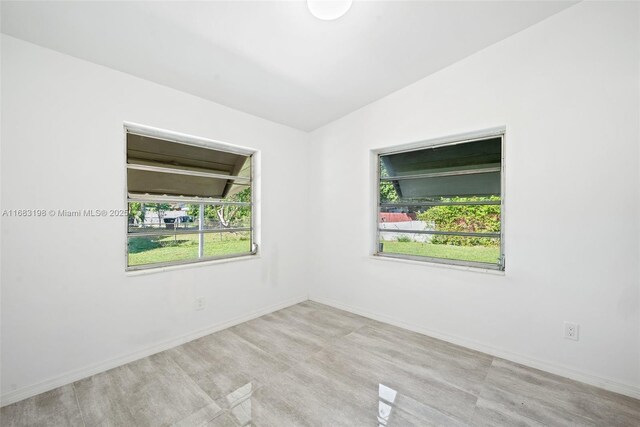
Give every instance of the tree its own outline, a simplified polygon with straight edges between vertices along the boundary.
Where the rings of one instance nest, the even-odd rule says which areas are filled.
[[[385,203],[392,203],[398,201],[398,195],[394,186],[391,181],[382,181],[382,179],[379,183],[379,196],[380,202]],[[380,177],[388,177],[388,173],[383,163],[381,161],[380,166]]]
[[[199,205],[197,204],[189,204],[187,207],[187,214],[195,219],[198,218],[199,218]],[[205,208],[205,213],[206,211],[206,206]]]
[[[216,213],[217,217],[224,227],[229,227],[241,222],[250,216],[251,212],[250,206],[234,205],[225,205],[217,208]],[[246,203],[251,201],[251,188],[247,188],[239,192],[228,198],[228,201],[238,202],[242,202]]]
[[[224,205],[206,204],[204,208],[204,215],[206,219],[212,220],[220,223],[222,226],[227,228],[237,226],[242,226],[243,220],[249,218],[251,213],[251,206],[233,205]],[[225,199],[225,201],[232,202],[251,202],[251,189],[247,188]],[[199,204],[190,204],[187,209],[189,215],[195,218],[199,217]]]
[[[392,183],[388,181],[380,181],[380,202],[385,203],[389,203],[396,202],[398,198],[397,193]]]
[[[130,202],[128,208],[128,215],[129,223],[132,224],[136,223],[142,224],[145,219],[145,211],[143,203],[137,202]]]
[[[171,205],[167,203],[152,203],[147,205],[148,208],[154,211],[156,211],[160,225],[164,224],[163,223],[164,216],[166,211],[171,209]]]

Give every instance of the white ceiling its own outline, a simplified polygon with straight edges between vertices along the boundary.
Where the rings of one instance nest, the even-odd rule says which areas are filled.
[[[565,1],[438,2],[430,1],[356,1],[346,15],[336,21],[322,21],[310,15],[305,1],[215,2],[24,2],[2,1],[2,26],[3,33],[162,84],[277,122],[307,131],[315,129],[540,21],[574,3]]]

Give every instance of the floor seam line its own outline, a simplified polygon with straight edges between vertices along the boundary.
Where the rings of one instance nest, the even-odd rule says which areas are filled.
[[[80,413],[81,419],[84,427],[86,427],[86,423],[84,419],[84,417],[81,406],[80,406],[78,397],[77,392],[75,387],[75,383],[71,383],[72,388],[77,406]]]

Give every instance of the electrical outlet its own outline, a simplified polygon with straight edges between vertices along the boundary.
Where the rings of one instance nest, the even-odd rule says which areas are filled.
[[[195,300],[195,309],[196,311],[200,311],[205,309],[205,298],[203,297],[197,297]]]
[[[564,338],[567,339],[578,341],[579,339],[579,324],[573,322],[569,322],[565,321],[564,324]]]

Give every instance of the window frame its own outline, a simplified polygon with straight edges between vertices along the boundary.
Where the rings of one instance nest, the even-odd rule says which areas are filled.
[[[251,212],[250,226],[248,230],[250,238],[249,237],[250,252],[244,252],[236,254],[212,256],[203,256],[203,243],[199,244],[197,259],[171,261],[129,266],[129,238],[133,236],[129,232],[128,214],[124,216],[125,224],[124,259],[126,272],[132,272],[182,266],[195,265],[213,261],[250,257],[260,254],[256,229],[257,219],[257,202],[256,167],[259,156],[259,151],[255,149],[180,133],[124,121],[123,127],[124,151],[124,166],[123,170],[124,182],[124,211],[128,212],[130,202],[137,201],[142,201],[143,197],[131,199],[128,191],[128,170],[127,135],[132,134],[163,140],[180,144],[237,154],[249,157],[251,161],[249,183],[251,190],[251,200],[249,204]],[[150,196],[143,199],[172,203],[186,203],[200,204],[200,220],[204,212],[201,206],[210,205],[237,204],[233,202],[228,202],[176,196]],[[160,233],[135,233],[136,237],[147,234],[161,235],[184,234],[197,235],[202,243],[206,234],[215,234],[221,232],[216,230],[203,230],[200,222],[199,229],[195,231],[178,233],[174,232]]]
[[[505,272],[505,229],[506,171],[505,162],[506,126],[492,128],[404,144],[388,146],[371,150],[371,157],[373,184],[373,234],[371,255],[375,257],[403,260],[416,261],[427,264],[437,264],[441,266],[456,267],[479,270],[489,270],[501,272]],[[380,231],[379,222],[381,205],[380,200],[380,157],[388,155],[467,143],[489,139],[501,137],[500,194],[500,262],[495,264],[434,257],[388,253],[380,252]]]

